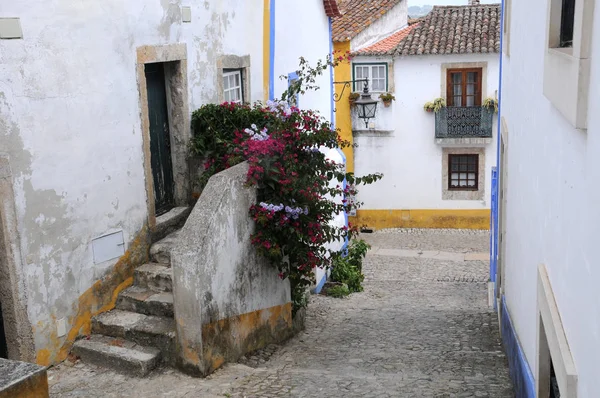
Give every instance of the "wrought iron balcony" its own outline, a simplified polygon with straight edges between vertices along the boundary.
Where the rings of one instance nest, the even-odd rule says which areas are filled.
[[[494,110],[486,107],[446,107],[439,110],[435,115],[435,138],[479,138],[492,137],[492,131]]]

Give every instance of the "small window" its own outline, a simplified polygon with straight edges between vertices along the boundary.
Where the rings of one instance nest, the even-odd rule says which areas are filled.
[[[243,78],[243,74],[241,69],[236,70],[224,70],[223,78],[224,100],[226,102],[243,103],[244,101]]]
[[[454,154],[450,154],[448,163],[449,167],[448,180],[449,185],[448,190],[477,190],[478,186],[479,154],[462,154],[458,155]]]
[[[561,15],[560,38],[560,48],[571,48],[573,45],[574,19],[575,19],[575,0],[562,0]]]
[[[354,64],[354,80],[368,79],[369,87],[369,92],[386,92],[388,89],[388,68],[387,64]],[[354,91],[362,91],[364,86],[360,81],[354,85]]]
[[[481,106],[482,98],[482,92],[481,88],[482,82],[482,68],[475,68],[471,69],[448,69],[447,74],[447,102],[448,106],[463,107]]]

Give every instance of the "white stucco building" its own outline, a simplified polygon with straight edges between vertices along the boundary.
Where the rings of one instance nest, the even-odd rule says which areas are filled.
[[[375,118],[366,122],[358,118],[356,109],[351,112],[353,141],[359,146],[354,151],[354,172],[359,175],[382,171],[384,179],[360,190],[358,200],[365,205],[357,212],[356,223],[376,228],[395,227],[489,228],[490,218],[491,169],[496,163],[496,118],[493,107],[485,107],[486,99],[496,99],[499,79],[499,37],[500,5],[477,5],[463,6],[435,6],[429,15],[408,25],[407,18],[395,20],[397,30],[374,42],[350,44],[354,56],[350,66],[353,79],[369,78],[369,92],[375,100],[382,94],[391,94],[396,98],[388,107],[380,100]],[[440,97],[448,105],[437,113],[424,111],[424,104]],[[362,84],[354,84],[354,92],[361,92]]]
[[[157,227],[157,216],[173,208],[186,209],[192,198],[187,153],[190,113],[204,104],[231,101],[255,102],[279,96],[287,84],[277,77],[294,72],[302,55],[312,62],[326,57],[331,46],[329,17],[337,15],[337,4],[328,0],[311,0],[300,3],[286,0],[234,0],[191,2],[159,2],[110,0],[82,5],[76,1],[51,0],[43,2],[24,0],[0,5],[0,272],[10,276],[0,283],[0,295],[5,328],[1,343],[8,342],[8,356],[47,365],[64,359],[75,337],[89,332],[90,317],[114,306],[114,295],[128,283],[138,260],[143,259]],[[331,76],[322,76],[323,92],[300,99],[300,107],[318,109],[328,119],[331,114]]]
[[[600,280],[600,271],[597,260],[600,190],[600,94],[600,7],[593,0],[561,1],[541,0],[519,1],[504,0],[503,55],[501,93],[501,126],[499,172],[499,218],[494,234],[498,242],[496,290],[503,335],[519,398],[559,396],[550,389],[559,390],[561,397],[599,397],[600,392],[598,359],[600,355],[600,299],[596,290]]]

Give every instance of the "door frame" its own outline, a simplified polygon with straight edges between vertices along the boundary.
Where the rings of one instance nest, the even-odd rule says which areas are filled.
[[[20,242],[13,184],[13,179],[8,157],[0,154],[0,272],[4,277],[0,279],[0,295],[2,299],[2,310],[5,328],[5,335],[9,359],[31,362],[35,362],[35,350],[32,327],[28,317],[27,308],[27,298],[23,265]]]
[[[174,188],[174,200],[176,206],[188,206],[191,195],[190,175],[187,159],[188,144],[190,139],[189,109],[187,73],[187,48],[184,42],[179,44],[142,46],[137,48],[137,61],[136,65],[144,158],[144,170],[146,185],[148,220],[149,228],[154,228],[156,224],[156,212],[154,196],[154,185],[151,164],[149,117],[147,90],[147,84],[145,74],[145,64],[152,63],[164,63],[166,86],[167,103],[169,112],[169,127],[171,143],[171,155],[173,168]]]

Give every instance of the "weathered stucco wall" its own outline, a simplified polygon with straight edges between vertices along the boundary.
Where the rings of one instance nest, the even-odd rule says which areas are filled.
[[[141,46],[183,43],[187,46],[189,111],[218,99],[217,59],[221,55],[231,54],[251,57],[251,100],[263,99],[262,70],[262,2],[240,0],[202,1],[191,3],[192,23],[181,23],[181,0],[79,2],[59,0],[23,0],[2,4],[1,16],[20,18],[24,39],[0,41],[0,152],[9,159],[13,186],[28,315],[33,331],[38,363],[49,364],[67,355],[63,346],[72,336],[85,331],[91,313],[111,302],[115,287],[128,279],[130,265],[121,275],[115,259],[94,265],[91,239],[122,230],[126,248],[133,248],[136,253],[146,244],[143,228],[147,220],[147,195],[143,164],[141,112],[136,74],[136,49]],[[91,286],[102,278],[110,280],[101,290]],[[64,322],[67,328],[64,336],[57,327]],[[130,264],[127,254],[118,264]],[[132,244],[137,236],[139,244]]]
[[[170,255],[173,269],[174,305],[180,356],[184,368],[190,372],[205,375],[216,369],[226,361],[235,361],[246,352],[258,349],[272,342],[280,341],[290,336],[292,327],[290,290],[289,281],[278,278],[278,270],[257,254],[250,237],[255,225],[248,215],[248,209],[256,200],[256,189],[245,187],[248,164],[243,163],[212,176],[182,230],[179,242]]]

